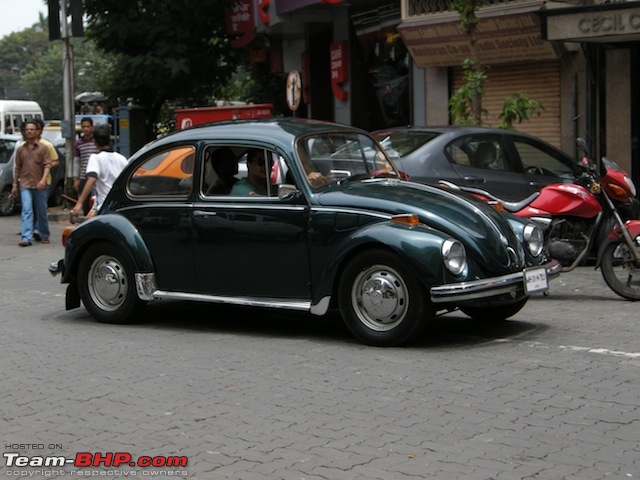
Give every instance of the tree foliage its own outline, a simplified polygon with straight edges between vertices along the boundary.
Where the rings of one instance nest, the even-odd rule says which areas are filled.
[[[225,31],[225,10],[229,1],[173,0],[84,0],[87,22],[86,34],[102,50],[114,56],[113,72],[103,92],[123,104],[129,101],[146,108],[153,122],[156,118],[166,102],[182,101],[195,105],[208,105],[229,78],[235,68],[234,51],[231,47]]]
[[[530,98],[526,92],[517,92],[506,99],[503,105],[502,111],[498,117],[501,121],[496,127],[513,130],[516,122],[519,124],[528,119],[534,115],[540,115],[545,109],[541,102],[535,99]]]
[[[471,55],[463,64],[465,83],[450,99],[450,105],[455,121],[475,125],[481,125],[483,112],[482,103],[482,97],[484,93],[484,86],[487,80],[486,67],[480,62],[477,45],[477,27],[479,20],[476,14],[478,9],[488,3],[488,0],[452,0],[451,7],[460,14],[460,27],[469,38]]]
[[[453,93],[449,101],[450,112],[454,123],[478,126],[482,125],[482,116],[488,113],[482,106],[482,99],[487,81],[487,67],[480,62],[477,46],[477,28],[479,20],[476,14],[479,8],[487,4],[489,0],[452,0],[451,7],[460,14],[460,27],[469,38],[471,49],[471,56],[463,61],[463,85]],[[504,101],[502,110],[498,117],[502,121],[496,126],[500,128],[513,129],[516,122],[520,123],[534,115],[539,115],[544,109],[543,105],[537,100],[528,97],[527,93],[519,92],[510,96]]]
[[[40,56],[38,64],[31,70],[24,75],[21,83],[30,93],[30,98],[38,101],[47,119],[58,119],[63,118],[63,87],[62,83],[63,57],[63,44],[59,41],[50,42],[48,50]],[[93,42],[85,39],[75,39],[72,43],[74,67],[74,86],[75,92],[102,90],[110,76],[111,68],[110,56],[98,52]]]
[[[47,32],[39,28],[32,27],[18,32],[14,32],[3,37],[0,41],[0,87],[21,87],[24,75],[36,68],[41,60],[42,55],[46,53],[50,46]]]
[[[484,94],[484,89],[487,79],[485,67],[479,69],[472,59],[466,59],[463,63],[463,77],[464,81],[461,87],[456,90],[451,96],[449,100],[449,104],[452,117],[455,124],[466,125],[480,125],[482,116],[487,114],[487,110],[483,108],[480,100]],[[474,110],[474,104],[478,110]]]
[[[63,117],[63,45],[61,41],[49,41],[47,18],[40,14],[39,21],[32,27],[4,36],[0,41],[0,90],[6,88],[16,88],[24,90],[30,99],[37,101],[42,108],[46,119],[59,119]],[[111,61],[110,56],[97,51],[94,43],[85,38],[75,38],[71,41],[74,54],[74,79],[76,92],[100,90],[105,84],[105,79],[111,78]]]

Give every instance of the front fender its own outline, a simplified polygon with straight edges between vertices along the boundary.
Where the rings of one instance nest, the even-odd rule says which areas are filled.
[[[413,226],[388,221],[369,225],[356,231],[345,237],[331,249],[318,275],[313,294],[313,303],[317,304],[322,299],[331,296],[341,272],[348,260],[362,250],[376,246],[382,246],[388,248],[398,254],[417,275],[426,287],[443,282],[446,274],[441,255],[441,244],[450,236],[422,224]]]
[[[149,250],[134,225],[121,215],[115,214],[97,215],[77,226],[70,234],[67,240],[65,252],[64,270],[61,283],[71,283],[77,275],[78,267],[84,253],[89,246],[99,241],[106,241],[112,243],[128,253],[134,266],[135,272],[153,272],[154,268]]]
[[[601,261],[605,250],[610,244],[624,240],[619,226],[616,225],[606,236],[599,247],[596,260],[595,268],[597,268],[601,265]],[[640,220],[629,220],[625,222],[626,229],[627,228],[632,239],[636,239],[640,234]]]

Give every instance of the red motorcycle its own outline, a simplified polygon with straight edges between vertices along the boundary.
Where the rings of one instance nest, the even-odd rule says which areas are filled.
[[[464,187],[441,181],[442,185],[469,193],[519,217],[526,217],[539,224],[545,230],[545,251],[548,256],[561,262],[564,272],[570,271],[582,263],[590,253],[596,254],[595,268],[599,267],[608,286],[618,295],[631,300],[640,300],[640,221],[638,217],[638,201],[635,197],[637,192],[633,183],[623,170],[613,162],[604,157],[599,168],[589,157],[585,140],[577,139],[578,148],[585,154],[580,165],[582,173],[573,183],[547,185],[539,191],[519,202],[506,202],[483,190],[470,187]]]

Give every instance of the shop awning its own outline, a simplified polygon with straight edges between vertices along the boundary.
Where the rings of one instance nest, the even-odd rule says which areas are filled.
[[[495,64],[556,59],[562,51],[560,44],[543,40],[541,34],[540,19],[536,12],[540,6],[536,6],[527,11],[520,11],[512,13],[505,9],[495,10],[487,9],[478,13],[480,20],[477,31],[479,60],[486,64]],[[471,54],[471,46],[468,35],[463,32],[457,15],[449,15],[445,16],[431,15],[399,24],[398,30],[415,63],[421,68],[461,65]]]

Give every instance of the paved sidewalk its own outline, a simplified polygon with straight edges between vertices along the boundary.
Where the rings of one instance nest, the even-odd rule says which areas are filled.
[[[62,221],[69,221],[70,217],[71,208],[68,208],[64,206],[57,206],[53,207],[48,207],[48,218],[50,222],[55,221],[57,222]]]

